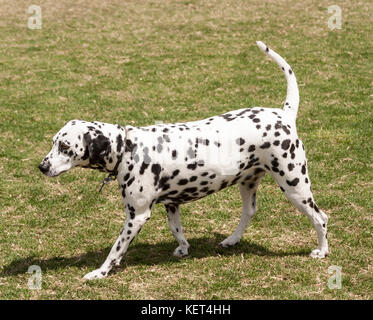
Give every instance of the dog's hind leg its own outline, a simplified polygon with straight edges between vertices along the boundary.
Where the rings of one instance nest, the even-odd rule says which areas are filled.
[[[328,249],[327,232],[327,226],[328,218],[326,214],[320,209],[318,207],[314,200],[311,190],[305,190],[300,184],[299,187],[295,186],[287,186],[284,193],[286,197],[290,200],[299,211],[307,215],[314,227],[317,233],[318,241],[318,247],[311,252],[310,256],[314,258],[323,258],[329,253]]]
[[[183,228],[181,223],[180,210],[178,205],[174,205],[170,204],[165,206],[167,212],[168,222],[172,233],[179,245],[176,249],[175,249],[173,254],[178,257],[184,257],[188,255],[188,249],[190,245],[189,244],[185,238],[183,232]]]
[[[312,251],[310,255],[315,258],[324,258],[328,253],[327,228],[328,217],[316,204],[313,197],[311,189],[311,183],[309,178],[304,148],[302,141],[298,140],[291,144],[289,156],[286,157],[287,161],[278,163],[279,162],[275,159],[276,166],[272,168],[271,174],[278,183],[285,195],[294,205],[298,210],[307,215],[316,230],[318,239],[318,248]]]
[[[248,224],[251,219],[255,214],[257,209],[256,198],[256,192],[259,184],[261,180],[265,173],[261,172],[240,183],[239,186],[240,192],[242,199],[242,212],[239,224],[233,234],[220,243],[219,245],[223,247],[229,247],[237,244],[240,240]]]

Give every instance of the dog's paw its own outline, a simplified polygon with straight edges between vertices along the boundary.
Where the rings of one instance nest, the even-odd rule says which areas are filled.
[[[316,249],[312,251],[310,255],[313,258],[325,258],[328,254],[328,252],[323,251],[319,249]]]
[[[238,242],[239,244],[240,238],[238,238],[230,236],[230,237],[227,238],[223,241],[219,243],[219,246],[225,248],[231,247],[237,244]]]
[[[178,247],[174,250],[173,255],[179,258],[182,258],[187,256],[188,254],[188,247],[184,247],[180,246]]]
[[[86,274],[83,278],[86,280],[92,280],[101,279],[107,276],[107,272],[103,271],[99,269],[97,269],[93,271]]]

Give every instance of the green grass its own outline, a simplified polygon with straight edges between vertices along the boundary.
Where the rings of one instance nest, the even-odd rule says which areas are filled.
[[[367,1],[345,0],[342,5],[342,29],[332,31],[327,28],[329,2],[308,0],[250,1],[106,1],[39,1],[43,15],[42,30],[27,30],[27,1],[2,1],[0,10],[0,299],[369,299],[373,298],[372,240],[373,100],[372,4]],[[239,108],[253,106],[280,107],[285,97],[286,83],[280,70],[262,54],[255,44],[255,40],[262,40],[286,58],[298,77],[301,99],[297,122],[298,132],[306,147],[314,195],[318,204],[329,216],[328,234],[331,255],[322,261],[308,258],[309,252],[316,247],[316,234],[309,221],[286,200],[271,178],[265,177],[258,193],[258,211],[239,245],[228,250],[216,245],[234,230],[239,220],[241,203],[237,186],[181,207],[186,237],[191,244],[190,257],[180,260],[171,255],[177,244],[169,230],[164,208],[157,204],[150,220],[130,247],[120,267],[102,281],[84,282],[82,276],[102,265],[125,220],[121,197],[114,182],[99,195],[98,190],[104,174],[82,169],[75,169],[55,179],[43,177],[36,167],[51,146],[51,139],[64,123],[73,118],[136,125],[152,125],[155,121],[176,122],[195,120]],[[34,263],[42,268],[42,290],[29,290],[27,268]],[[342,267],[342,289],[328,289],[328,267],[333,265]]]

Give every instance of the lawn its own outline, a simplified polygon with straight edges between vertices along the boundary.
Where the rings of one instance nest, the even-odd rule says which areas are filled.
[[[372,189],[373,169],[373,59],[372,43],[373,3],[365,0],[325,1],[302,0],[250,1],[93,0],[35,1],[42,8],[42,29],[34,30],[27,28],[29,0],[0,0],[0,299],[373,299]],[[306,147],[313,192],[318,205],[329,215],[328,235],[330,254],[326,259],[312,259],[308,255],[316,246],[316,233],[308,219],[290,204],[272,178],[266,175],[258,191],[258,211],[238,245],[229,249],[218,248],[218,243],[233,232],[240,218],[241,202],[237,185],[181,207],[186,237],[191,244],[190,255],[182,260],[171,255],[177,245],[169,229],[164,207],[156,204],[151,218],[130,247],[120,266],[104,280],[86,282],[82,277],[102,264],[122,227],[125,216],[116,181],[98,193],[101,181],[107,175],[89,170],[75,169],[53,179],[43,176],[36,167],[50,149],[53,135],[68,121],[74,118],[137,126],[151,125],[157,121],[170,122],[192,121],[236,109],[254,106],[281,107],[285,97],[286,83],[281,70],[264,56],[254,43],[260,39],[286,58],[297,76],[301,99],[297,122],[298,133]],[[42,272],[42,290],[28,289],[28,267],[37,264]],[[338,4],[342,11],[342,28],[331,30],[328,26],[330,4]],[[334,275],[327,271],[332,266],[340,266],[342,278],[340,289],[328,288],[328,279]]]

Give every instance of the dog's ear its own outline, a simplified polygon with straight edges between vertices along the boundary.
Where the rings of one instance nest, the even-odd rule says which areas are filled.
[[[83,138],[85,142],[86,146],[85,153],[83,157],[83,159],[85,159],[89,158],[90,165],[91,164],[105,164],[105,159],[104,161],[105,156],[109,155],[111,151],[111,144],[109,139],[103,135],[101,134],[96,137],[92,139],[90,133],[86,133]]]

